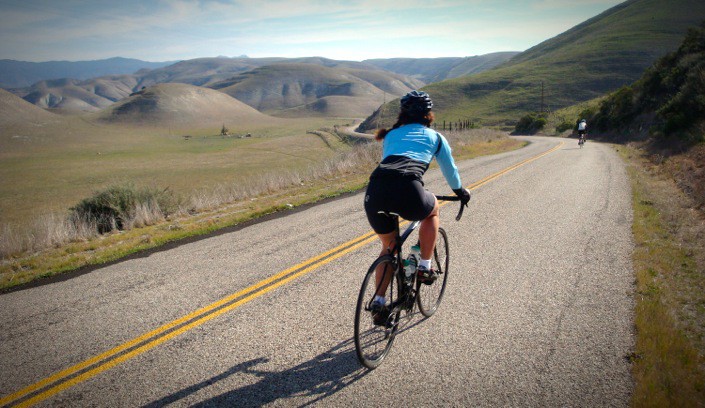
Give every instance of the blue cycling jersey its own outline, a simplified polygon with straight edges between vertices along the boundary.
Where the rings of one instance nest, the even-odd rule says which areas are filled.
[[[405,157],[414,161],[423,163],[427,166],[435,156],[440,166],[442,173],[449,185],[453,189],[461,189],[462,185],[458,171],[453,158],[451,149],[446,139],[439,133],[434,130],[419,124],[408,124],[392,130],[385,136],[383,144],[383,164],[388,157],[397,156]]]

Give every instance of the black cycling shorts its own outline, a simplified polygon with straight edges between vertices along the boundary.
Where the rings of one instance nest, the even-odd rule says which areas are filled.
[[[385,234],[393,232],[397,226],[390,214],[395,214],[406,220],[415,221],[424,219],[430,215],[436,204],[435,196],[423,188],[423,183],[415,178],[375,178],[371,179],[366,192],[364,206],[369,223],[375,232],[379,234]]]

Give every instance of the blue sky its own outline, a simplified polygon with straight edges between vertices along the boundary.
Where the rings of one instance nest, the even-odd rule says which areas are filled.
[[[167,61],[216,56],[285,57],[321,56],[333,59],[358,61],[373,58],[411,57],[417,58],[473,56],[500,51],[523,51],[574,26],[620,3],[615,0],[524,0],[517,1],[443,0],[434,1],[406,0],[279,0],[275,1],[223,0],[0,0],[0,58],[39,62],[54,60],[94,60],[118,56],[153,61]]]

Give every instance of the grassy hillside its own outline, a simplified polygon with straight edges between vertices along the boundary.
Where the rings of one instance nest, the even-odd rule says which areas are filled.
[[[646,129],[651,136],[665,144],[679,144],[678,149],[705,141],[705,53],[705,21],[696,29],[691,29],[677,51],[669,54],[660,59],[636,82],[612,94],[601,103],[594,116],[590,118],[594,128],[604,131],[623,133],[625,137],[635,138],[643,136],[645,132],[640,132],[636,129]]]
[[[503,63],[519,53],[517,52],[500,52],[470,57],[424,58],[407,58],[373,59],[363,61],[363,62],[394,72],[412,77],[417,78],[426,83],[431,83],[485,71]]]
[[[539,110],[541,106],[541,84],[544,83],[545,107],[552,110],[598,97],[636,80],[659,57],[676,49],[682,40],[688,28],[698,25],[705,17],[705,3],[701,0],[629,0],[577,26],[518,55],[499,67],[477,74],[433,84],[423,88],[433,96],[439,120],[475,119],[486,124],[512,124],[526,112]],[[391,124],[394,118],[386,117],[381,123]],[[395,108],[385,110],[394,114]]]
[[[597,137],[613,140],[645,141],[644,148],[651,156],[656,157],[657,165],[666,163],[679,185],[699,209],[705,209],[705,22],[696,29],[691,29],[678,50],[661,58],[634,84],[622,88],[604,99],[588,118]]]
[[[444,58],[404,58],[372,59],[363,61],[383,69],[416,78],[426,83],[430,83],[440,80],[447,79],[447,73],[464,60],[460,57],[448,57]]]

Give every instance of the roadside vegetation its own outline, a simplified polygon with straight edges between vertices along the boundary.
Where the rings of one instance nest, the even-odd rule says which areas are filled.
[[[20,228],[5,225],[0,235],[0,288],[7,288],[34,280],[83,267],[114,261],[130,254],[182,239],[207,234],[220,229],[231,227],[267,214],[285,210],[363,188],[371,171],[379,160],[381,149],[379,143],[365,143],[344,133],[337,128],[324,128],[312,132],[310,137],[319,139],[336,152],[327,159],[304,168],[276,169],[251,176],[245,181],[236,177],[237,182],[224,182],[211,186],[195,189],[185,194],[178,194],[165,187],[145,186],[130,182],[110,185],[75,203],[66,213],[41,216]],[[503,133],[485,129],[472,129],[467,131],[445,133],[458,160],[520,148],[523,143],[510,139]]]
[[[637,335],[635,352],[630,358],[636,385],[632,405],[636,407],[705,406],[705,214],[696,210],[694,201],[678,187],[667,165],[654,163],[646,152],[634,144],[618,146],[618,150],[626,162],[632,183],[634,217],[633,232],[636,248],[632,258],[636,276],[636,300],[635,323]]]

